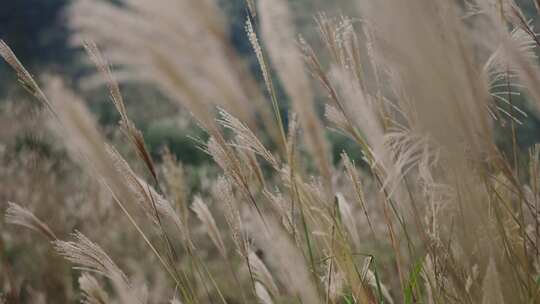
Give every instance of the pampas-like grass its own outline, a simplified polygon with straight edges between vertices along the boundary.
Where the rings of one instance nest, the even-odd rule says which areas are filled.
[[[90,240],[80,232],[75,232],[73,235],[74,241],[61,241],[59,240],[54,242],[55,249],[63,256],[82,270],[93,272],[103,275],[113,280],[119,280],[126,285],[129,285],[127,277],[124,273],[112,260],[101,247]]]
[[[235,134],[235,140],[238,147],[249,150],[264,158],[274,169],[279,170],[279,165],[272,153],[268,151],[252,131],[239,120],[230,114],[223,110],[219,113],[222,117],[222,119],[218,121],[226,128],[232,130]]]
[[[273,304],[274,302],[272,299],[265,286],[258,282],[255,283],[255,288],[256,294],[261,304]]]
[[[357,248],[360,247],[360,240],[354,216],[350,205],[341,193],[336,194],[336,199],[341,218],[351,238],[353,246]]]
[[[143,292],[134,288],[129,281],[128,277],[124,273],[100,246],[90,240],[84,235],[78,231],[72,234],[74,241],[64,241],[58,240],[53,243],[54,247],[59,254],[75,265],[76,269],[99,274],[109,278],[122,303],[130,303],[145,304],[146,300]],[[81,286],[85,296],[85,300],[91,303],[100,303],[105,300],[107,296],[95,279],[87,274],[83,274],[80,280]]]
[[[514,102],[519,95],[538,103],[540,82],[536,51],[539,44],[533,25],[513,0],[446,1],[440,0],[357,0],[362,19],[319,14],[313,22],[323,45],[297,38],[294,17],[286,1],[247,0],[246,41],[250,43],[262,73],[263,88],[272,103],[264,103],[261,92],[252,93],[251,75],[242,68],[229,42],[215,1],[124,0],[122,6],[107,2],[78,0],[68,13],[78,38],[91,34],[104,49],[103,55],[91,41],[84,45],[108,88],[125,134],[148,174],[143,176],[104,137],[84,102],[56,77],[45,78],[44,91],[4,42],[0,44],[0,53],[27,89],[52,113],[52,129],[65,143],[69,156],[103,185],[112,201],[131,225],[107,232],[122,236],[135,232],[153,260],[143,265],[137,257],[118,264],[138,274],[147,284],[136,285],[97,244],[78,231],[72,241],[63,241],[27,209],[9,202],[5,221],[32,229],[52,239],[57,252],[85,271],[79,279],[82,298],[87,304],[167,302],[174,303],[291,303],[535,303],[538,299],[538,254],[540,246],[540,149],[536,145],[527,156],[520,151],[518,126],[531,116]],[[203,148],[213,159],[220,177],[209,177],[188,165],[179,164],[169,151],[164,153],[162,162],[152,160],[142,135],[130,119],[117,80],[145,77],[190,111],[210,135]],[[341,152],[341,162],[332,166],[324,126],[317,110],[319,100],[325,100],[325,115],[332,128],[351,140],[359,154]],[[494,125],[509,122],[512,133],[510,154],[496,145]],[[271,74],[276,73],[291,103],[287,126],[281,115],[284,105]],[[196,176],[201,177],[195,193],[184,185]],[[306,68],[320,85],[323,96],[309,83]],[[108,60],[137,73],[110,70]],[[109,278],[111,289],[102,286],[97,273]],[[132,248],[121,248],[114,253],[133,252]],[[111,240],[107,246],[130,243]],[[146,274],[157,265],[163,268]]]
[[[17,204],[12,202],[8,202],[8,207],[5,213],[5,219],[6,223],[22,226],[30,229],[40,233],[47,237],[52,241],[56,240],[57,238],[53,231],[43,222],[39,219],[29,210]]]
[[[279,296],[279,291],[272,275],[266,266],[256,254],[252,251],[250,251],[249,256],[249,262],[251,266],[252,270],[254,274],[254,278],[258,281],[263,285],[267,293],[275,298]]]
[[[500,279],[499,281],[496,265],[493,260],[490,260],[488,265],[482,285],[482,290],[483,294],[482,304],[489,304],[487,303],[500,304],[505,303],[501,292],[500,285]]]
[[[53,107],[50,102],[47,98],[30,73],[26,69],[19,60],[8,45],[2,40],[0,40],[0,55],[11,67],[16,73],[21,84],[26,89],[34,96],[43,103],[50,111],[54,113]]]
[[[101,45],[106,46],[105,53],[112,62],[126,67],[127,71],[118,71],[118,78],[124,81],[140,80],[153,83],[173,100],[187,108],[201,124],[208,128],[213,128],[213,108],[216,104],[239,117],[250,126],[255,126],[257,112],[262,116],[262,122],[271,130],[275,129],[270,112],[265,106],[263,99],[242,61],[227,42],[227,32],[224,25],[225,21],[215,1],[205,1],[194,4],[163,0],[150,3],[146,1],[134,0],[122,1],[123,9],[113,3],[82,0],[74,2],[70,9],[69,20],[73,28],[77,28],[77,34],[73,41],[76,45],[90,39]],[[184,18],[177,18],[174,12],[183,12]],[[199,58],[193,60],[187,58]]]
[[[202,200],[200,197],[195,197],[192,205],[192,209],[196,214],[199,219],[202,223],[210,238],[224,259],[228,258],[227,257],[227,252],[220,230],[217,225],[213,216],[208,207]]]
[[[81,290],[83,294],[83,298],[81,302],[83,304],[106,304],[110,302],[109,298],[107,294],[100,285],[96,278],[91,275],[87,273],[83,273],[79,278],[79,285]]]
[[[134,147],[137,154],[146,166],[152,176],[153,180],[157,183],[157,174],[150,154],[146,147],[141,131],[136,128],[134,124],[129,118],[127,112],[119,86],[114,78],[109,66],[101,54],[96,44],[91,42],[85,42],[84,46],[89,56],[103,76],[107,83],[112,101],[121,118],[120,125],[128,138]]]
[[[255,234],[257,243],[268,255],[268,259],[272,266],[277,272],[277,276],[285,286],[289,292],[300,298],[303,302],[312,303],[321,303],[320,298],[316,287],[302,254],[289,237],[278,224],[274,222],[270,222],[267,226],[268,228],[266,233]]]
[[[329,183],[331,172],[329,165],[328,143],[326,141],[325,134],[320,121],[315,112],[314,105],[314,98],[307,78],[304,72],[304,65],[301,58],[301,54],[295,42],[295,30],[288,6],[285,0],[273,1],[263,0],[258,2],[258,9],[260,17],[262,37],[270,58],[291,100],[294,110],[298,114],[310,152],[315,159],[325,182]]]

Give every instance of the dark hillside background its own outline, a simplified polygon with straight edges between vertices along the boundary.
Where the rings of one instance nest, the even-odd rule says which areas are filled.
[[[74,57],[75,51],[68,46],[69,30],[65,21],[62,17],[62,11],[70,1],[67,0],[19,0],[15,1],[3,1],[0,13],[0,37],[7,42],[21,60],[31,69],[35,71],[40,69],[55,70],[61,72],[71,71],[77,64]],[[5,97],[14,82],[6,65],[0,65],[0,96]]]
[[[3,1],[0,13],[0,38],[7,42],[30,71],[38,77],[44,73],[51,73],[60,75],[85,99],[105,127],[114,124],[118,121],[118,117],[108,100],[106,89],[85,91],[78,88],[78,79],[88,73],[90,69],[82,59],[85,54],[69,45],[70,31],[63,16],[63,11],[69,4],[71,0],[14,0]],[[206,156],[196,149],[190,137],[205,136],[197,127],[187,128],[180,128],[177,119],[180,114],[175,106],[163,101],[164,97],[151,87],[144,85],[124,85],[122,88],[133,118],[143,131],[155,157],[165,143],[183,162],[196,165],[207,160]],[[223,10],[230,18],[229,30],[231,42],[237,50],[251,64],[255,79],[261,80],[256,63],[245,34],[244,23],[246,12],[243,0],[220,0]],[[348,0],[331,1],[317,0],[291,0],[291,7],[299,12],[297,22],[301,32],[308,40],[314,33],[312,16],[317,13],[313,8],[323,8],[331,15],[336,15],[347,6]],[[0,64],[0,106],[4,100],[25,96],[25,92],[19,87],[13,74],[5,64]],[[532,143],[540,141],[540,121],[532,114],[519,129],[518,145],[525,151]],[[334,144],[333,149],[336,160],[341,150],[355,150],[347,145],[347,141],[339,135],[329,133],[329,137]],[[511,148],[508,139],[509,128],[501,128],[498,133],[500,146]],[[534,7],[531,1],[521,1],[526,12],[533,14]]]

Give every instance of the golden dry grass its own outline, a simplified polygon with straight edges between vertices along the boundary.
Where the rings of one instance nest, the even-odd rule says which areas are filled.
[[[214,1],[124,0],[124,8],[108,2],[76,0],[69,11],[70,21],[108,88],[121,120],[118,127],[123,133],[122,150],[128,146],[135,158],[127,160],[104,136],[84,102],[55,76],[36,81],[5,43],[0,43],[0,54],[15,71],[21,83],[45,107],[46,132],[68,151],[65,163],[76,168],[57,184],[59,188],[76,183],[84,195],[56,193],[60,200],[40,208],[47,191],[34,191],[28,181],[56,176],[52,170],[40,176],[37,169],[18,169],[2,164],[12,174],[0,174],[7,187],[19,187],[23,194],[11,195],[4,222],[20,226],[2,233],[10,236],[24,227],[42,233],[31,238],[38,246],[8,238],[5,246],[19,246],[24,253],[36,250],[36,258],[63,264],[53,255],[63,256],[76,270],[46,268],[25,274],[9,268],[26,268],[4,257],[0,276],[4,283],[2,301],[9,303],[53,303],[79,300],[83,303],[258,303],[539,303],[540,175],[540,149],[536,145],[527,156],[518,150],[516,126],[529,118],[515,103],[515,96],[525,95],[530,107],[537,108],[540,101],[540,75],[535,51],[540,44],[533,26],[513,0],[448,1],[444,0],[355,0],[362,18],[316,16],[322,48],[318,50],[297,34],[288,0],[247,1],[246,39],[251,43],[265,83],[261,91],[229,43],[218,6]],[[128,78],[152,82],[193,116],[211,137],[200,146],[221,170],[221,175],[203,181],[206,187],[196,194],[186,187],[184,169],[167,150],[160,161],[153,161],[141,132],[130,119],[117,82]],[[356,163],[344,152],[338,165],[332,165],[326,128],[345,134],[363,155]],[[511,129],[512,148],[509,155],[495,144],[494,128],[499,123]],[[34,277],[38,273],[62,287],[57,291]],[[318,113],[319,101],[324,99],[326,120]],[[122,67],[113,72],[105,58]],[[29,276],[30,286],[25,288],[20,280]],[[289,98],[280,100],[279,89]],[[286,119],[280,109],[287,104]],[[67,223],[59,228],[58,217]]]

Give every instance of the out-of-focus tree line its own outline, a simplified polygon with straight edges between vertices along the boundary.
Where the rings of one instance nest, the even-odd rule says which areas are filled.
[[[83,51],[69,45],[70,30],[63,11],[69,6],[71,0],[18,0],[4,2],[0,14],[0,38],[6,41],[25,65],[38,79],[45,74],[59,75],[87,101],[105,129],[118,121],[119,117],[110,102],[105,88],[84,89],[79,86],[79,80],[93,72],[93,67],[88,65]],[[192,139],[194,137],[204,137],[204,133],[191,122],[179,119],[188,117],[152,87],[145,84],[121,85],[132,116],[143,132],[153,154],[158,156],[162,147],[167,146],[185,163],[197,165],[208,160],[205,154],[198,150]],[[247,14],[244,0],[220,0],[220,4],[229,21],[230,42],[252,67],[253,76],[262,82],[255,58],[244,30],[244,24]],[[316,34],[313,16],[322,10],[331,15],[336,16],[344,12],[350,15],[352,5],[350,0],[329,1],[325,0],[291,0],[291,6],[297,17],[297,24],[303,36],[309,39]],[[24,90],[17,85],[16,78],[6,64],[0,64],[0,108],[6,99],[15,101],[26,96]],[[524,152],[531,144],[540,140],[540,121],[532,114],[518,126],[518,144]],[[328,135],[333,144],[333,153],[337,161],[340,152],[344,149],[353,155],[357,154],[345,138],[330,131]],[[510,128],[501,127],[499,131],[499,144],[510,151],[512,142],[508,140]],[[531,18],[536,14],[532,1],[518,1]]]

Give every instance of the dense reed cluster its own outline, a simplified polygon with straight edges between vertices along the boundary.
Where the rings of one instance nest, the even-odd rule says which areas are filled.
[[[250,70],[231,46],[217,2],[213,0],[123,0],[121,5],[108,1],[76,0],[67,14],[76,34],[72,42],[84,47],[98,72],[87,83],[106,85],[120,118],[118,128],[123,139],[116,147],[106,138],[85,103],[56,76],[35,80],[4,41],[0,45],[0,54],[44,110],[39,119],[51,137],[68,151],[65,162],[82,170],[68,170],[59,185],[76,183],[78,193],[54,193],[61,201],[49,202],[49,211],[39,205],[48,192],[32,195],[10,194],[10,200],[26,198],[30,201],[5,202],[5,223],[28,228],[44,236],[28,238],[25,250],[39,250],[39,257],[63,264],[52,256],[59,255],[73,265],[73,272],[59,266],[41,275],[62,287],[62,296],[53,301],[46,287],[22,287],[23,273],[8,269],[8,259],[2,262],[3,292],[0,303],[58,303],[75,299],[87,304],[124,303],[305,303],[540,303],[540,145],[525,153],[517,146],[518,127],[540,108],[540,69],[537,58],[538,38],[532,23],[513,0],[354,0],[361,18],[320,14],[314,20],[321,40],[308,41],[298,34],[288,0],[246,0],[245,38],[252,46],[264,84],[258,85]],[[203,149],[220,169],[220,175],[206,178],[196,193],[186,186],[186,170],[167,149],[157,161],[153,159],[143,136],[129,115],[118,84],[127,81],[151,82],[184,110],[208,133],[209,139],[192,143]],[[346,135],[363,157],[356,159],[344,152],[337,163],[332,162],[327,130]],[[505,150],[496,145],[496,128],[506,129],[512,147]],[[2,163],[1,181],[31,179],[7,174],[18,170]],[[44,171],[35,180],[55,176],[54,170],[41,169],[42,163],[30,170]],[[34,193],[30,183],[11,182],[25,193]],[[19,234],[18,229],[6,227],[7,234]]]

